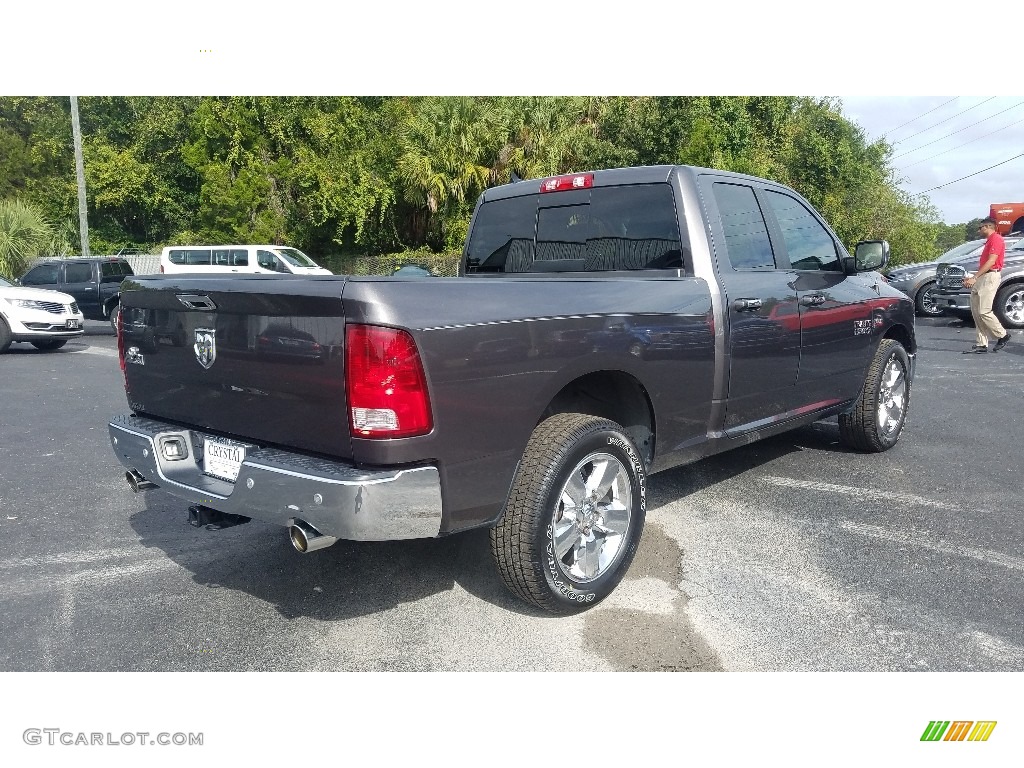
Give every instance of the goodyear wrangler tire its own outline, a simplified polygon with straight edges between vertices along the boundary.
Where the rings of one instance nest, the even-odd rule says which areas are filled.
[[[908,355],[902,345],[891,339],[883,339],[869,367],[864,386],[851,412],[839,415],[840,438],[842,443],[854,449],[869,452],[880,452],[892,448],[898,440],[904,427],[910,400],[910,364]]]
[[[625,574],[639,545],[645,518],[646,472],[637,449],[619,425],[610,421],[582,414],[557,414],[542,422],[532,434],[519,467],[501,520],[490,532],[491,549],[501,577],[511,591],[525,601],[554,613],[568,614],[586,610],[609,595]]]

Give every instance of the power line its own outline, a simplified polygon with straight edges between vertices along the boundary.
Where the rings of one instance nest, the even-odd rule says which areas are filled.
[[[1021,119],[976,138],[963,143],[952,148],[907,165],[902,167],[901,171],[919,164],[936,158],[980,140],[1013,126],[1024,122],[1024,119]]]
[[[904,142],[912,138],[953,119],[986,103],[997,97],[989,97],[989,98],[981,102],[959,112],[924,129],[893,143],[893,146]]]
[[[884,138],[891,133],[896,131],[939,109],[954,101],[960,97],[956,96],[934,108],[929,110],[906,122],[880,135],[879,138]]]
[[[912,195],[910,197],[916,197],[959,182],[1005,164],[1017,159],[1024,157],[1024,153],[1020,154],[976,172],[967,175],[955,180],[941,184],[937,186]]]
[[[931,145],[939,142],[956,134],[973,127],[994,117],[1004,113],[1022,105],[1024,101],[1022,101],[996,113],[943,136],[937,139],[920,146],[897,155],[891,159],[894,160],[912,153]]]

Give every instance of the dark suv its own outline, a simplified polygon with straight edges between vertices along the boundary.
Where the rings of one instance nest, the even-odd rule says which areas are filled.
[[[16,282],[24,286],[56,290],[73,296],[86,319],[109,320],[116,331],[121,281],[135,273],[126,259],[117,257],[93,257],[88,258],[46,259],[37,262]]]

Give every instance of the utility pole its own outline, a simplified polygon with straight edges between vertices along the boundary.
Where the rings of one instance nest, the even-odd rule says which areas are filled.
[[[82,140],[79,119],[77,96],[70,96],[76,172],[77,181],[80,230],[82,256],[89,257],[90,252],[88,233],[86,193],[84,171],[84,164],[82,152]]]

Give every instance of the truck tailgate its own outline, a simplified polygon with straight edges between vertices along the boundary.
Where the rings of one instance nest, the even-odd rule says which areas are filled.
[[[126,379],[129,403],[136,412],[260,444],[274,444],[346,458],[352,457],[344,385],[344,316],[341,296],[345,277],[156,275],[128,278],[121,297]]]

